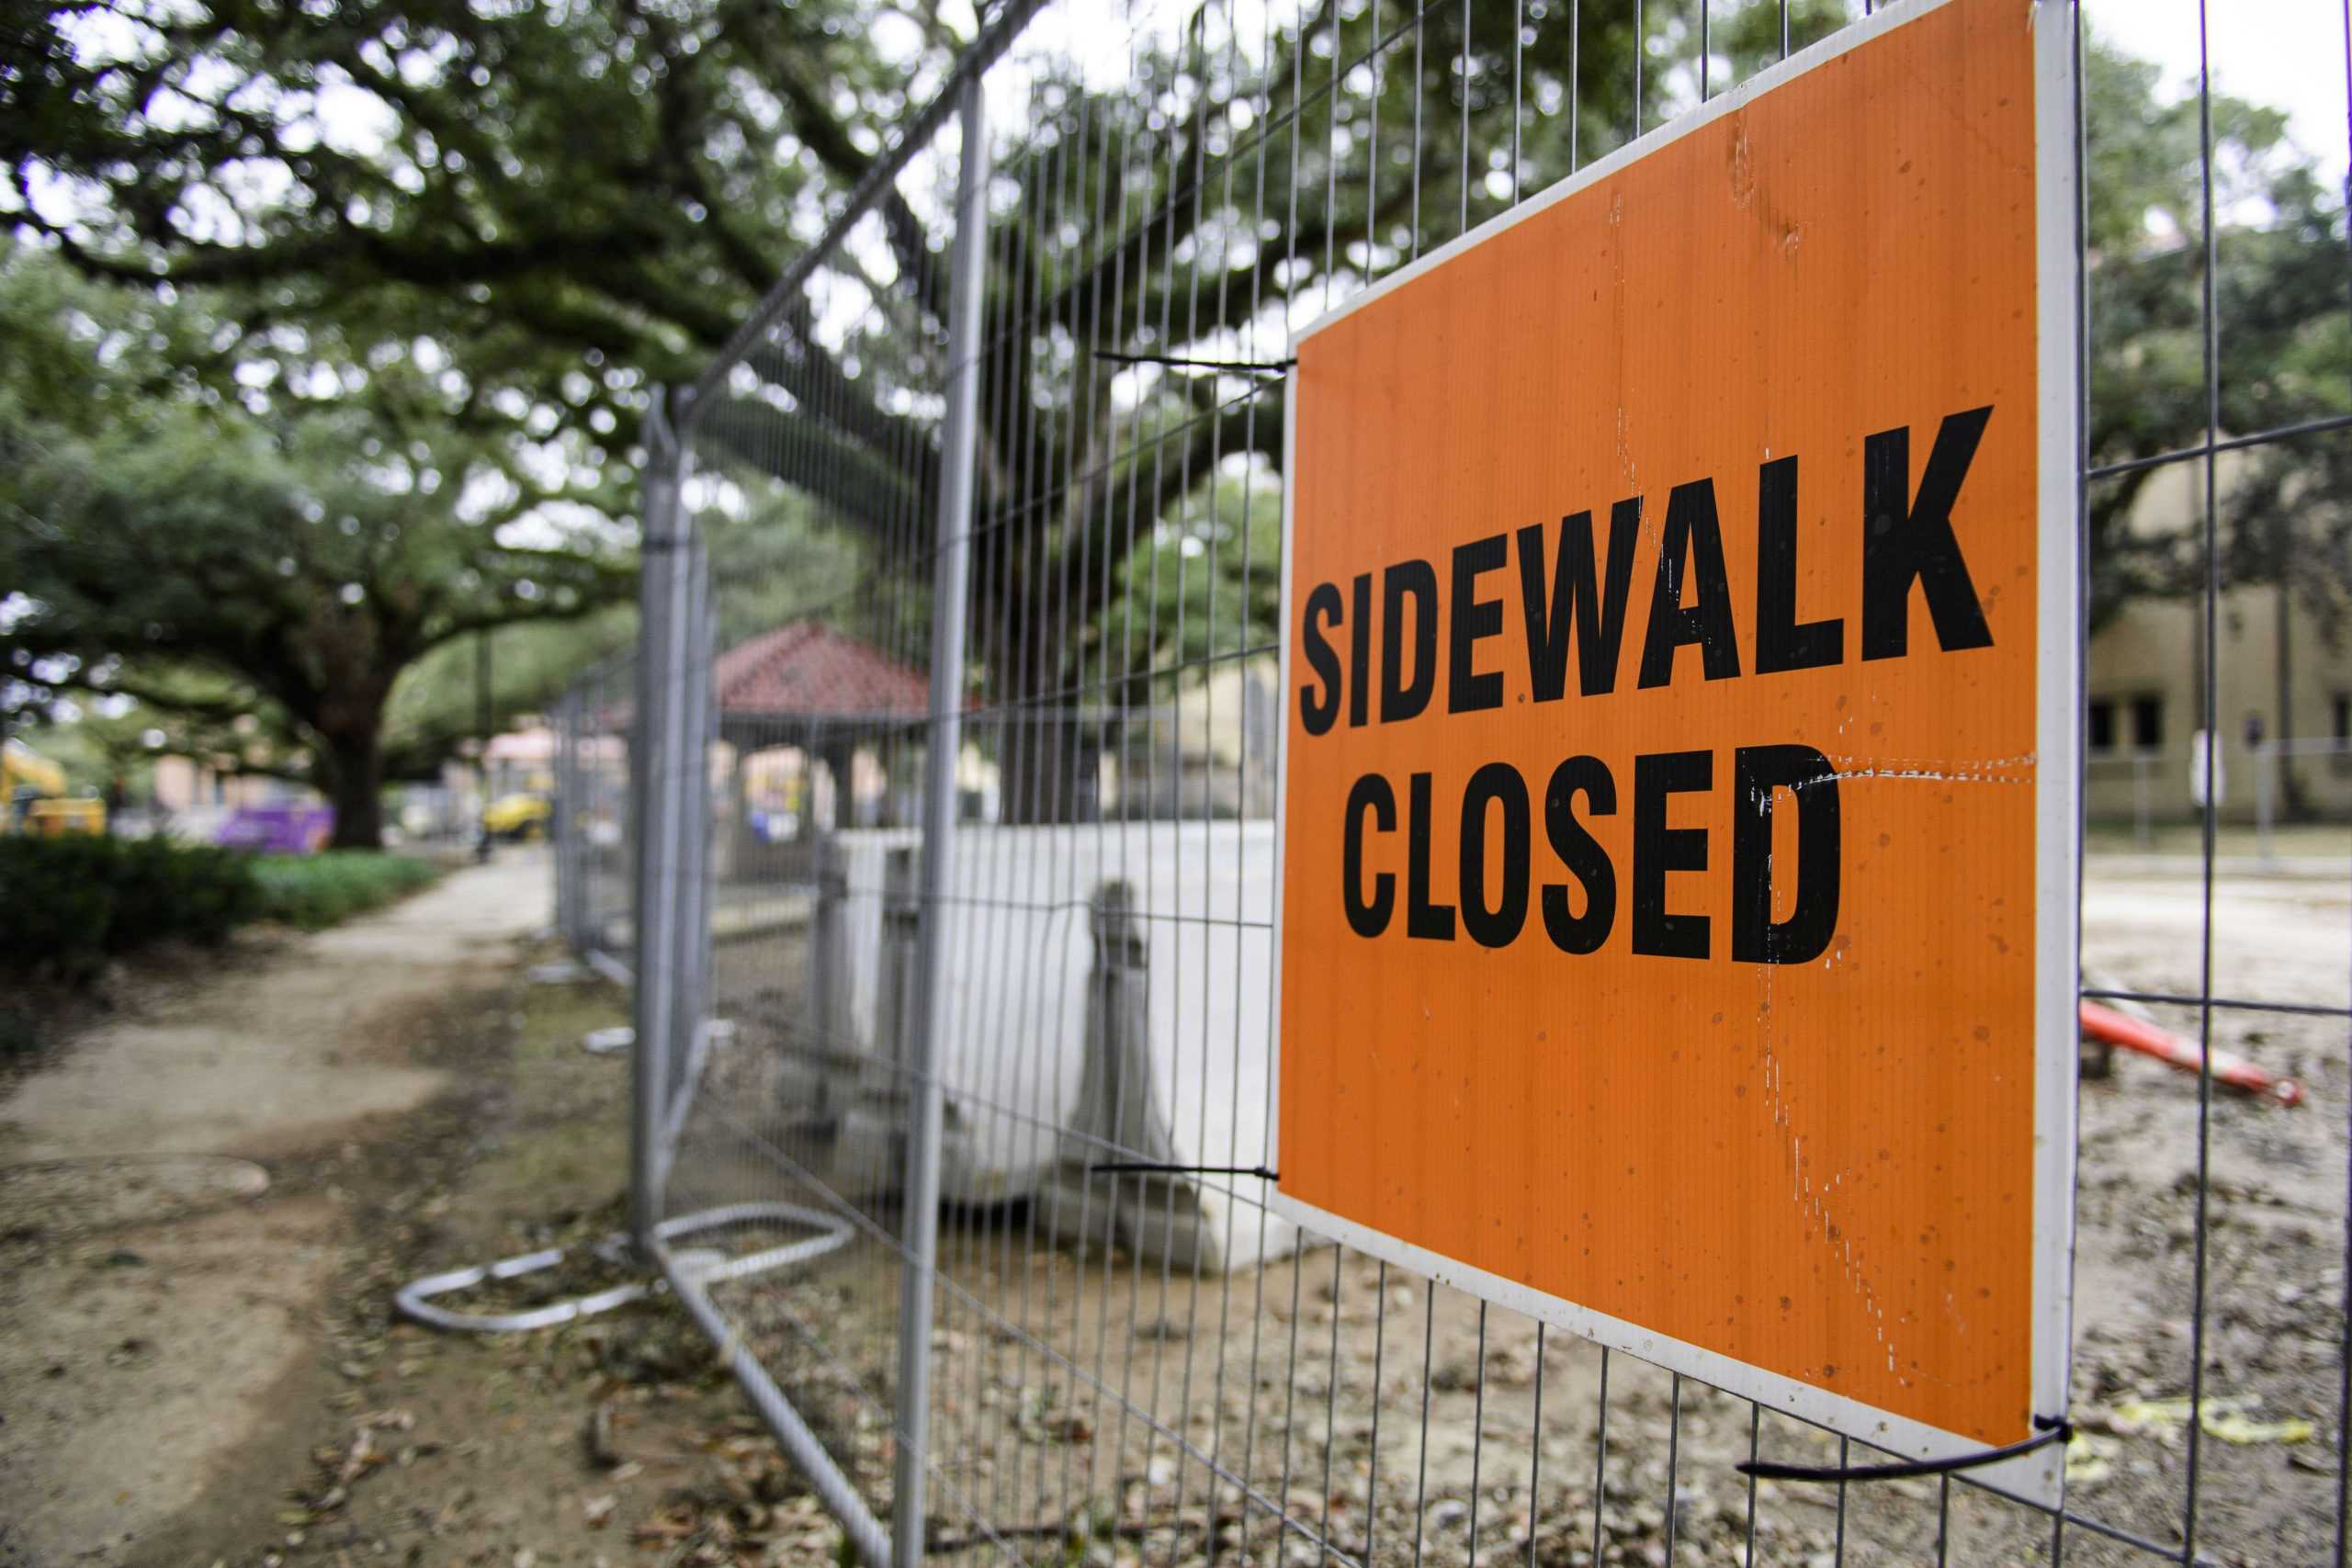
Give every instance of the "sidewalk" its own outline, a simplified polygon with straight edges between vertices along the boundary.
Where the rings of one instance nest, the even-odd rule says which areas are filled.
[[[228,974],[164,1014],[114,1021],[85,1034],[0,1105],[0,1566],[171,1559],[155,1529],[195,1504],[227,1457],[291,1440],[300,1465],[300,1431],[269,1417],[327,1372],[319,1355],[323,1296],[348,1241],[331,1169],[454,1085],[457,1075],[417,1059],[419,1021],[435,1010],[509,982],[514,941],[547,921],[548,867],[542,854],[508,852],[494,864],[460,870],[409,901],[326,932],[291,939],[256,966]],[[245,1161],[327,1178],[277,1182],[254,1198],[255,1168]]]

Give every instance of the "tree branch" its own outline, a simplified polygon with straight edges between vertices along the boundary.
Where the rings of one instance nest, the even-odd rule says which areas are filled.
[[[754,400],[731,399],[713,404],[698,416],[697,431],[747,468],[779,479],[828,507],[842,521],[879,540],[911,517],[927,517],[935,487],[918,479],[915,484],[883,454],[876,454],[828,429],[821,422],[784,413]],[[799,457],[787,468],[777,464],[776,455],[789,449]]]

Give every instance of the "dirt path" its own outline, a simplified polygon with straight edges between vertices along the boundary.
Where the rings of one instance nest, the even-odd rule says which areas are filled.
[[[391,910],[288,943],[266,961],[227,975],[175,1006],[94,1029],[0,1105],[0,1566],[176,1559],[157,1532],[198,1505],[233,1455],[241,1465],[281,1450],[288,1473],[301,1466],[307,1427],[276,1417],[297,1406],[308,1412],[333,1374],[320,1356],[326,1292],[354,1241],[333,1168],[454,1084],[449,1064],[420,1060],[414,1030],[424,1012],[509,982],[516,939],[546,919],[548,870],[540,856],[512,853],[493,866],[467,869]],[[249,1161],[281,1178],[256,1198],[261,1172]]]

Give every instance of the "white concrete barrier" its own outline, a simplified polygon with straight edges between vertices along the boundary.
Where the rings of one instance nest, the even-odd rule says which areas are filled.
[[[942,1189],[950,1201],[989,1203],[1032,1196],[1075,1226],[1087,1162],[1126,1157],[1182,1166],[1254,1167],[1264,1161],[1270,1069],[1273,850],[1272,823],[1147,823],[963,829],[945,916],[943,1062],[950,1140]],[[866,1116],[852,1111],[844,1168],[889,1169],[872,1141],[888,1137],[892,1109],[874,1098],[896,1080],[884,1065],[893,1060],[885,909],[890,852],[916,847],[915,834],[892,829],[837,836],[845,892],[829,986],[838,987],[831,1040],[837,1052],[865,1058]],[[1292,1247],[1290,1227],[1221,1190],[1256,1196],[1260,1182],[1217,1176],[1187,1182],[1170,1226],[1163,1184],[1095,1178],[1092,1232],[1111,1191],[1138,1212],[1121,1220],[1125,1242],[1230,1269]],[[1089,919],[1098,892],[1124,882],[1144,964],[1119,983],[1143,986],[1143,1039],[1127,1045],[1115,1037],[1134,1031],[1088,1029],[1097,946]],[[1106,1146],[1109,1127],[1090,1127],[1083,1101],[1090,1054],[1115,1049],[1141,1057],[1124,1066],[1097,1061],[1096,1072],[1148,1085],[1148,1104],[1128,1095],[1116,1111],[1096,1105],[1092,1119],[1117,1118],[1124,1156]],[[828,1090],[836,1105],[854,1098],[845,1060]]]

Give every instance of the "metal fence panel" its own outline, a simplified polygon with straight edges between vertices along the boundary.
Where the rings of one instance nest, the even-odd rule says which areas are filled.
[[[553,864],[558,930],[576,953],[616,979],[628,977],[636,874],[630,763],[635,654],[624,653],[583,671],[557,704],[552,716],[558,738]]]
[[[2193,818],[2171,796],[2188,730],[2223,733],[2250,594],[2339,596],[2310,557],[2255,547],[2291,525],[2335,529],[2352,398],[2352,280],[2340,198],[2232,196],[2256,164],[2208,69],[2175,101],[2084,33],[2086,500],[2093,523],[2086,984],[2207,1048],[2193,1077],[2133,1062],[2084,1096],[2070,1500],[2054,1517],[1950,1476],[1822,1488],[1743,1480],[1740,1460],[1859,1461],[1860,1446],[1390,1268],[1276,1221],[1261,1201],[1268,1109],[1283,363],[1291,327],[1846,22],[1860,4],[1261,4],[1011,6],[698,385],[680,421],[674,530],[650,502],[645,666],[590,672],[566,708],[572,940],[615,951],[629,917],[599,824],[642,837],[639,1026],[664,1266],[865,1553],[1127,1562],[1935,1562],[2345,1561],[2346,1187],[2352,1180],[2352,845],[2279,818],[2343,810],[2324,767],[2346,747],[2290,731],[2202,750]],[[2103,747],[2098,705],[2144,622],[2156,647],[2196,645],[2187,709]],[[2308,1103],[2291,1112],[2216,1089],[2216,1048],[2296,1073]],[[2318,610],[2277,618],[2275,644],[2332,670]],[[985,85],[990,130],[971,162],[956,118]],[[2264,781],[2233,801],[2218,785],[2233,756]],[[2032,25],[2081,28],[2076,8],[2045,0]],[[2181,6],[2201,62],[2212,57],[2202,7]],[[2342,32],[2299,42],[2352,59]]]

